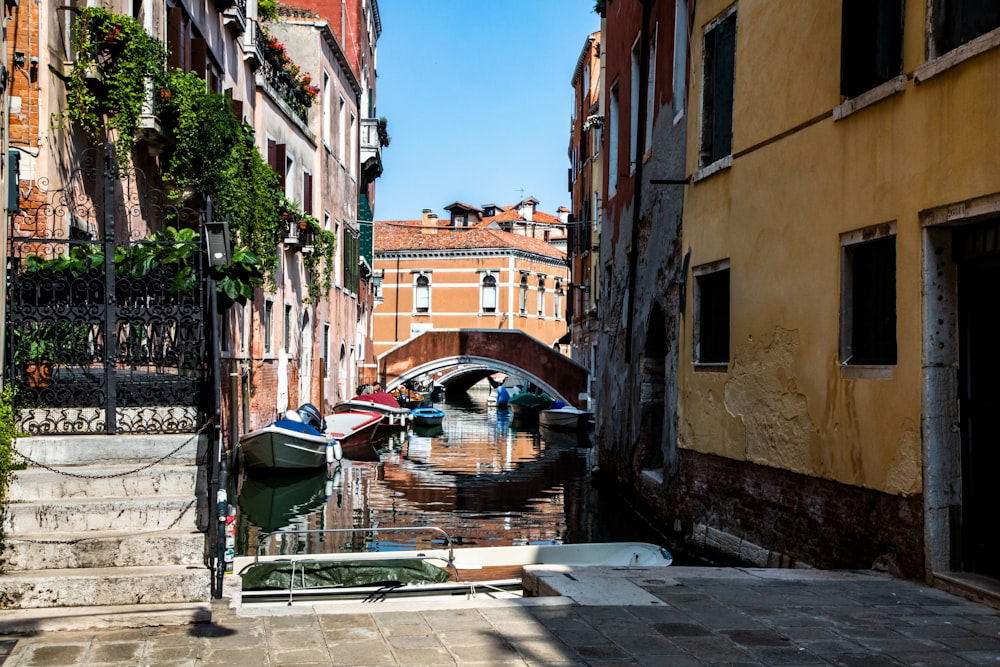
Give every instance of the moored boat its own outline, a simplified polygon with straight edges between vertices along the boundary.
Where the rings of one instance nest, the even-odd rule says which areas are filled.
[[[386,392],[376,392],[369,394],[363,394],[356,396],[350,400],[339,403],[333,407],[334,413],[353,411],[364,411],[377,413],[383,415],[383,420],[379,423],[375,437],[379,438],[405,429],[411,421],[411,409],[401,407],[394,397]]]
[[[426,527],[422,529],[388,528],[384,531],[433,530],[443,535],[443,540],[435,537],[425,549],[318,554],[262,555],[236,558],[235,569],[241,576],[242,604],[280,599],[291,605],[294,600],[371,599],[373,593],[382,601],[390,596],[476,595],[477,591],[485,591],[488,596],[519,596],[523,567],[531,565],[591,566],[653,568],[669,566],[673,559],[668,551],[650,543],[630,542],[479,547],[454,547],[451,538],[438,528]],[[327,545],[337,542],[326,537],[357,529],[285,530],[270,536],[281,542],[284,534],[292,536],[294,543],[308,543],[312,534]]]
[[[581,410],[572,406],[566,405],[561,407],[544,410],[539,411],[539,421],[540,425],[554,430],[575,431],[582,430],[586,428],[591,417],[592,413],[588,411]]]
[[[435,426],[441,424],[445,415],[443,411],[437,408],[428,406],[411,409],[411,413],[414,426]]]
[[[301,422],[287,419],[283,419],[239,437],[239,447],[244,465],[251,468],[298,469],[319,468],[327,463],[326,451],[328,444],[332,444],[331,439],[314,428]]]
[[[278,420],[267,426],[243,435],[238,439],[238,446],[244,465],[250,468],[301,469],[315,468],[325,465],[333,448],[333,440],[321,431],[323,424],[318,409],[307,402],[295,410],[289,410],[283,419]]]
[[[552,399],[546,393],[538,394],[527,391],[521,391],[510,398],[509,403],[514,417],[522,421],[537,421],[540,411],[547,409],[552,405]]]
[[[325,417],[324,424],[326,435],[337,440],[342,448],[344,458],[351,460],[364,461],[376,460],[378,456],[372,442],[376,430],[379,424],[383,419],[383,415],[375,412],[349,410],[334,413]]]

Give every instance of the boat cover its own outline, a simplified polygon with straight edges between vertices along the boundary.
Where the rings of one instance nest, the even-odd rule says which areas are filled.
[[[423,584],[442,583],[449,580],[450,573],[422,559],[416,558],[401,558],[397,559],[377,559],[334,561],[322,561],[300,560],[295,562],[295,589],[342,587],[382,586],[409,584]],[[241,572],[243,590],[288,590],[292,567],[292,561],[260,561],[250,565]]]

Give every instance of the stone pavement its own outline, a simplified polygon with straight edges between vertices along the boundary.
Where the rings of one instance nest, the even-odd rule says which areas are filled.
[[[221,665],[291,667],[295,665],[685,665],[960,665],[1000,663],[1000,611],[929,587],[869,572],[678,567],[663,569],[594,568],[534,573],[538,585],[558,591],[564,582],[572,596],[512,600],[408,602],[231,608],[227,600],[215,602],[212,623],[173,627],[49,632],[0,637],[0,663],[6,667],[65,665]]]

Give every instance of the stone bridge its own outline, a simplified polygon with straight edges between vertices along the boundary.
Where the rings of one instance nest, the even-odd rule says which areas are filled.
[[[531,336],[519,330],[485,329],[452,329],[427,331],[383,353],[379,358],[379,373],[387,389],[391,389],[411,379],[447,371],[437,382],[450,389],[467,390],[475,383],[496,372],[500,372],[523,377],[554,397],[576,407],[586,408],[589,373],[585,368]]]

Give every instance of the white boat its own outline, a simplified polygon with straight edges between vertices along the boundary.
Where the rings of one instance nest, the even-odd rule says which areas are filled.
[[[578,409],[572,406],[565,406],[555,409],[542,410],[539,414],[539,424],[550,429],[557,430],[575,431],[585,429],[592,415],[591,412]]]
[[[446,536],[442,547],[414,550],[237,557],[233,569],[242,576],[242,602],[294,601],[384,599],[390,596],[425,596],[473,593],[477,590],[501,591],[518,596],[523,566],[541,564],[579,567],[596,566],[654,568],[669,566],[673,560],[669,552],[653,544],[637,542],[558,544],[488,547],[453,547],[449,538],[439,529],[433,529]],[[336,533],[355,529],[280,531],[269,536],[281,542],[287,533],[297,542],[306,533]],[[426,532],[428,528],[412,529]]]

